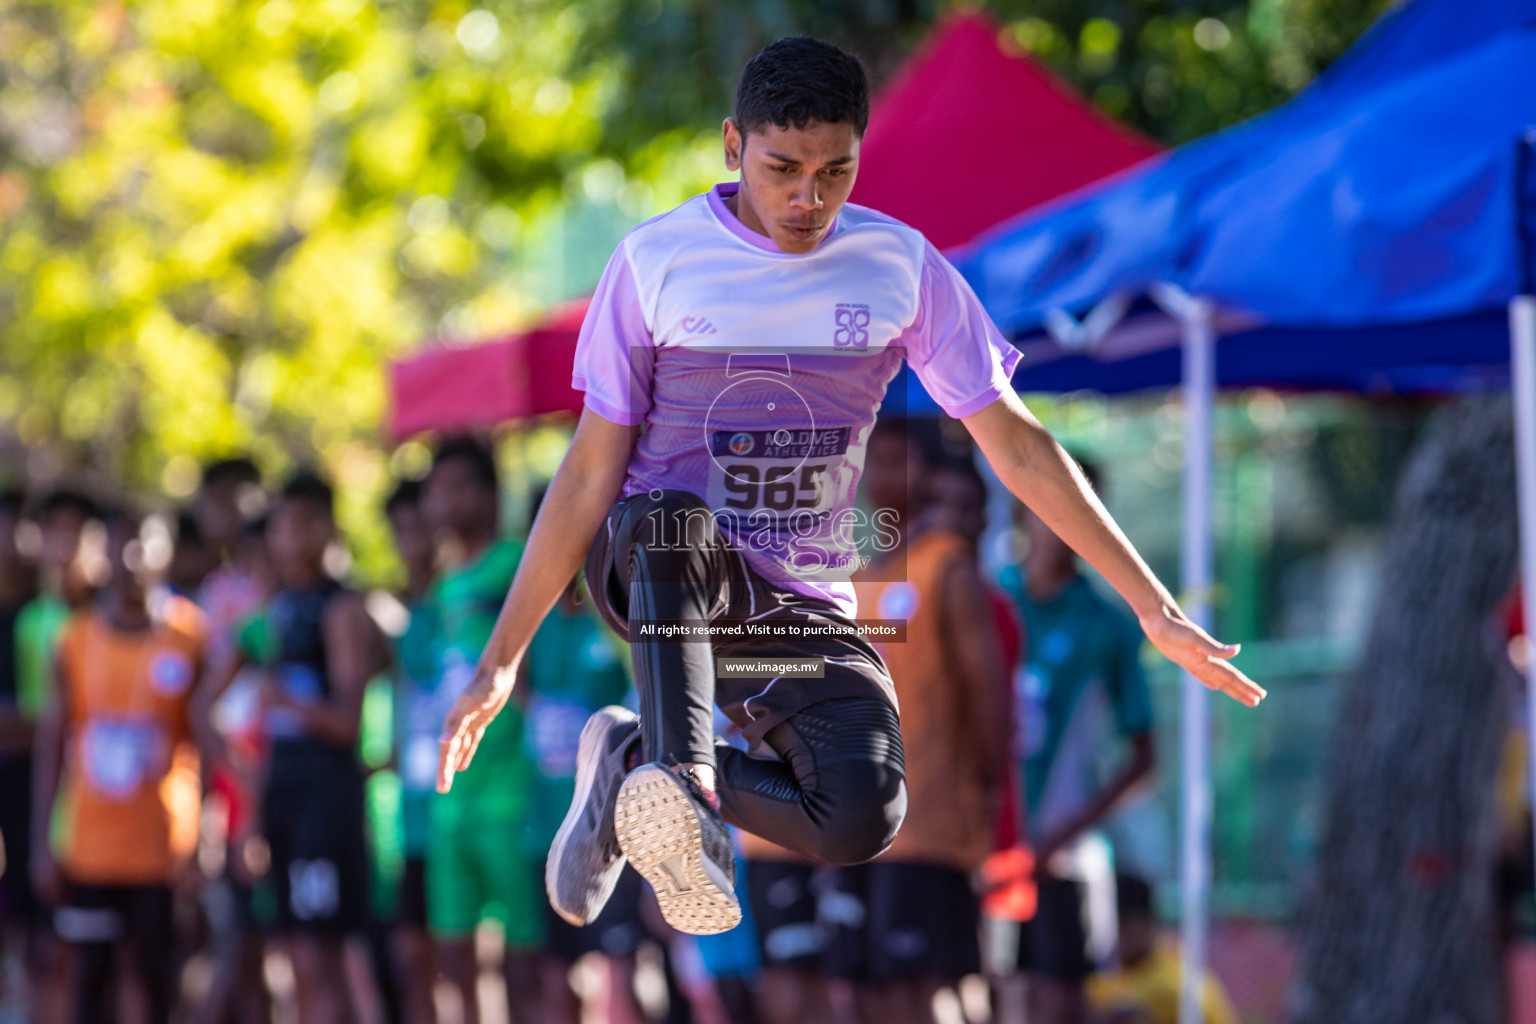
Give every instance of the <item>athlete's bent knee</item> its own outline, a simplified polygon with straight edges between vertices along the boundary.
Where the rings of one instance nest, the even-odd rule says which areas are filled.
[[[838,787],[840,791],[835,812],[818,833],[816,857],[834,865],[853,865],[874,859],[891,845],[904,818],[907,806],[907,795],[903,775],[893,767],[869,764],[870,771],[859,773],[870,776],[855,785]]]

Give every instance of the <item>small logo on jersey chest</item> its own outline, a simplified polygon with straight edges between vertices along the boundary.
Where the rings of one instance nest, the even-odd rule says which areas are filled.
[[[691,335],[700,336],[711,335],[717,333],[716,328],[704,316],[689,316],[682,319],[681,326],[684,332]]]
[[[841,303],[835,306],[835,328],[833,338],[834,348],[866,348],[869,340],[869,326],[871,322],[871,313],[868,305]]]

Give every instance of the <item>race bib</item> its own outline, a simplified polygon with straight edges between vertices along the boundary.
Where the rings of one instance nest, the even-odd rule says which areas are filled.
[[[146,781],[160,779],[167,762],[167,738],[158,723],[144,719],[97,717],[88,722],[81,735],[83,769],[89,785],[105,797],[125,802],[135,796]]]
[[[796,577],[814,578],[841,564],[839,557],[848,555],[852,536],[838,537],[832,518],[838,495],[850,492],[856,470],[846,458],[852,428],[845,427],[813,429],[715,430],[710,435],[711,461],[706,500],[732,539],[740,546],[771,554]]]
[[[566,698],[535,696],[530,699],[526,712],[526,734],[541,775],[547,778],[567,779],[575,776],[580,735],[593,710],[581,702]]]

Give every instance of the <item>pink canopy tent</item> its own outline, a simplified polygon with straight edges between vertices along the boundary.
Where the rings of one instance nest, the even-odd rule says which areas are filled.
[[[1013,215],[1115,173],[1157,152],[1157,146],[1104,116],[1026,54],[1002,44],[1000,26],[982,11],[961,11],[948,16],[874,99],[870,123],[863,141],[853,201],[876,208],[920,229],[941,250],[957,246]],[[473,430],[548,413],[580,413],[581,396],[569,386],[575,343],[587,303],[584,298],[565,305],[552,318],[530,332],[471,346],[430,349],[391,366],[391,434],[398,440],[423,431]]]

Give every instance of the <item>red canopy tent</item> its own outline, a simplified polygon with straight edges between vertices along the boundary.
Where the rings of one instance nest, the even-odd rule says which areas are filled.
[[[391,432],[398,441],[424,431],[450,432],[483,429],[508,421],[561,412],[580,413],[583,395],[569,387],[577,338],[589,301],[584,298],[566,303],[549,318],[528,332],[480,344],[430,349],[390,365]]]
[[[999,25],[981,11],[962,11],[948,16],[874,99],[870,123],[862,144],[854,201],[881,210],[918,228],[941,250],[957,246],[1007,218],[1137,163],[1158,150],[1152,142],[1109,120],[1026,54],[1004,47]],[[391,433],[398,439],[420,432],[476,429],[547,413],[581,411],[581,396],[569,387],[575,342],[588,302],[573,300],[533,331],[478,345],[429,350],[391,366]]]
[[[1109,119],[1025,53],[1002,42],[1000,26],[985,13],[973,9],[947,17],[877,95],[861,150],[853,201],[879,210],[916,227],[941,251],[958,246],[1009,217],[1133,165],[1158,151],[1157,145]]]

